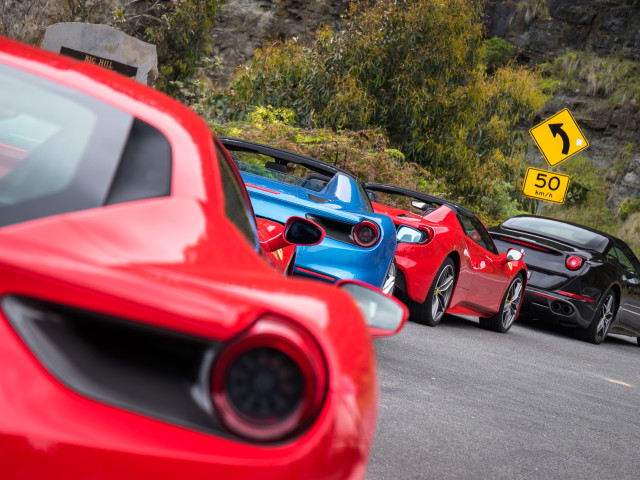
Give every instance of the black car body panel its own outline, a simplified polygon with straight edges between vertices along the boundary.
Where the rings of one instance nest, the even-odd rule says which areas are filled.
[[[640,337],[640,263],[634,254],[622,240],[600,231],[569,222],[565,222],[543,217],[521,215],[507,220],[500,225],[489,229],[496,245],[501,252],[514,247],[524,250],[529,273],[529,278],[522,308],[522,315],[540,318],[564,325],[586,328],[590,325],[606,292],[611,290],[615,293],[617,302],[617,314],[608,332]],[[577,270],[567,268],[567,259],[573,255],[583,258],[583,263]],[[546,233],[543,228],[546,224],[558,228]]]

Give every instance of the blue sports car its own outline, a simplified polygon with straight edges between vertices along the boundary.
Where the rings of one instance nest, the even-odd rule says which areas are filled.
[[[396,230],[392,221],[386,216],[375,213],[360,181],[342,169],[309,157],[278,148],[241,139],[223,137],[219,139],[235,160],[249,193],[256,216],[283,223],[292,216],[306,217],[321,226],[326,232],[324,240],[317,245],[297,248],[293,274],[334,282],[341,279],[355,279],[375,286],[390,294],[395,286],[396,266],[394,259],[396,248]]]

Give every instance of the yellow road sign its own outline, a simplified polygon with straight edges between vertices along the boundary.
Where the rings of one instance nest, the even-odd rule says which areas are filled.
[[[549,166],[553,167],[570,157],[587,148],[589,144],[569,110],[565,108],[529,130],[530,134],[543,155]]]
[[[541,200],[562,204],[565,200],[570,179],[569,175],[562,174],[555,172],[528,167],[522,189],[523,195]]]

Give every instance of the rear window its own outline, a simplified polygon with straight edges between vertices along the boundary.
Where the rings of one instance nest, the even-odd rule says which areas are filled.
[[[93,208],[103,205],[169,194],[171,177],[171,151],[167,139],[153,127],[116,108],[71,89],[5,65],[0,65],[0,227],[52,215]]]
[[[69,89],[10,67],[0,65],[0,226],[56,214],[98,206],[104,200],[133,119],[130,115]]]
[[[298,186],[316,192],[322,191],[332,177],[326,176],[313,171],[304,166],[290,162],[282,162],[272,157],[257,153],[241,151],[233,151],[231,154],[239,170],[285,183]]]
[[[539,235],[571,245],[603,252],[609,242],[608,238],[604,236],[586,229],[559,221],[538,217],[514,217],[502,223],[502,227]]]

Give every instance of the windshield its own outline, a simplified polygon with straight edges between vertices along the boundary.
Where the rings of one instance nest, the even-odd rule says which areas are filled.
[[[604,236],[581,227],[568,224],[560,221],[539,217],[514,217],[502,223],[503,227],[529,233],[538,234],[548,238],[584,248],[592,249],[601,252],[605,249],[609,242],[608,238]]]

